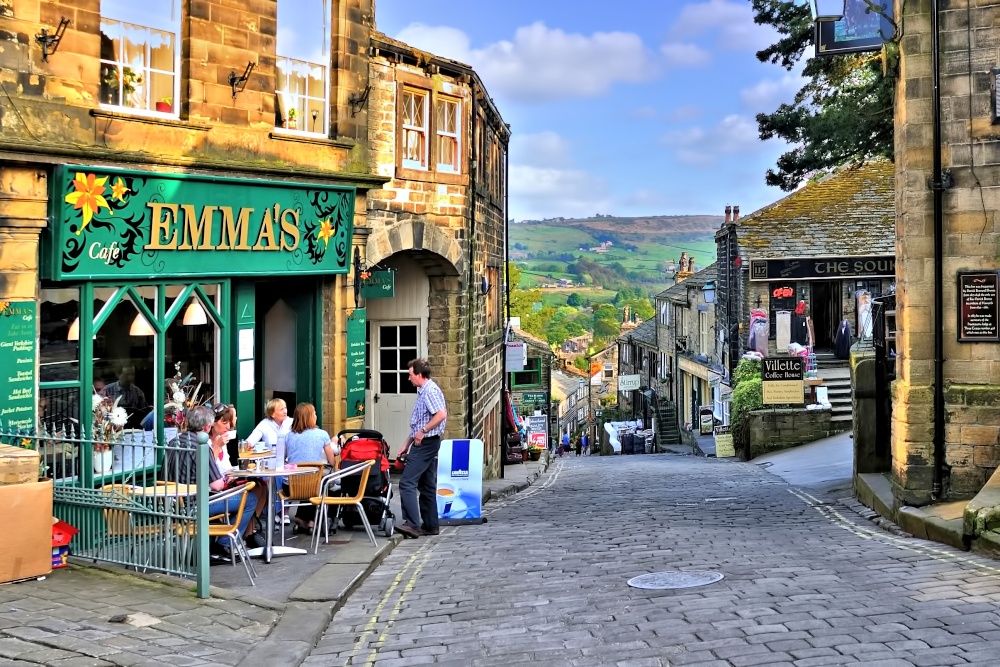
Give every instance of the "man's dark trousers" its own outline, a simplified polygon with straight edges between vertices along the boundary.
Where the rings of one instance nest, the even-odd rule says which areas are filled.
[[[426,436],[418,446],[415,442],[406,452],[406,462],[399,486],[403,521],[417,528],[422,528],[433,531],[439,529],[439,520],[437,510],[437,480],[438,456],[441,440],[440,436]],[[417,495],[419,491],[419,515]]]

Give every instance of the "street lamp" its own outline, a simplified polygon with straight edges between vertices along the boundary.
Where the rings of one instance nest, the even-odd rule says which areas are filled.
[[[843,18],[845,12],[846,0],[809,0],[809,4],[812,15],[813,22],[826,21],[837,21]]]
[[[709,281],[703,286],[703,290],[705,302],[711,304],[715,302],[716,286],[714,281]]]

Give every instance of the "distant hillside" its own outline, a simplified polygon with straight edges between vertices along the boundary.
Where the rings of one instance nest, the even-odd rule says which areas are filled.
[[[522,286],[529,287],[562,279],[578,282],[584,274],[595,283],[611,290],[620,285],[644,283],[653,291],[670,283],[672,275],[668,270],[671,261],[676,262],[682,251],[694,258],[696,268],[703,268],[715,260],[714,235],[723,222],[723,216],[654,216],[629,218],[606,216],[596,216],[591,218],[557,218],[538,221],[525,221],[509,225],[509,240],[512,260],[522,268],[524,278]],[[599,264],[606,271],[594,271],[593,263]]]

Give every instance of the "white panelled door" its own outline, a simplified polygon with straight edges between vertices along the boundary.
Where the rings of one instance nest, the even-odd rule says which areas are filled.
[[[372,361],[373,427],[381,433],[389,445],[393,458],[408,435],[410,417],[417,398],[416,388],[408,380],[408,363],[418,357],[420,320],[408,322],[380,322],[372,328],[374,354]]]

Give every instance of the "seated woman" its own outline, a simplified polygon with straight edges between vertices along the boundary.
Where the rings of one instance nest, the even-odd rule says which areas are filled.
[[[214,419],[210,432],[210,442],[212,450],[211,458],[214,465],[223,477],[227,477],[233,469],[227,447],[230,438],[230,434],[235,425],[235,410],[227,404],[219,403],[212,408]],[[255,479],[255,485],[251,492],[245,512],[248,522],[253,516],[259,518],[267,503],[267,480],[261,479]],[[253,535],[253,527],[251,526],[242,532],[247,539]],[[251,543],[251,547],[264,545]],[[252,498],[252,508],[250,502]]]
[[[292,425],[292,419],[288,417],[287,405],[283,399],[270,399],[265,406],[265,419],[261,420],[247,438],[246,443],[251,447],[262,440],[269,445],[277,445],[278,437],[287,435]]]
[[[336,463],[336,457],[340,451],[340,446],[325,430],[318,428],[315,407],[309,403],[301,403],[296,406],[290,431],[285,440],[285,452],[288,463],[326,462],[333,467]],[[314,525],[316,506],[299,506],[295,518],[295,528],[312,531]]]

